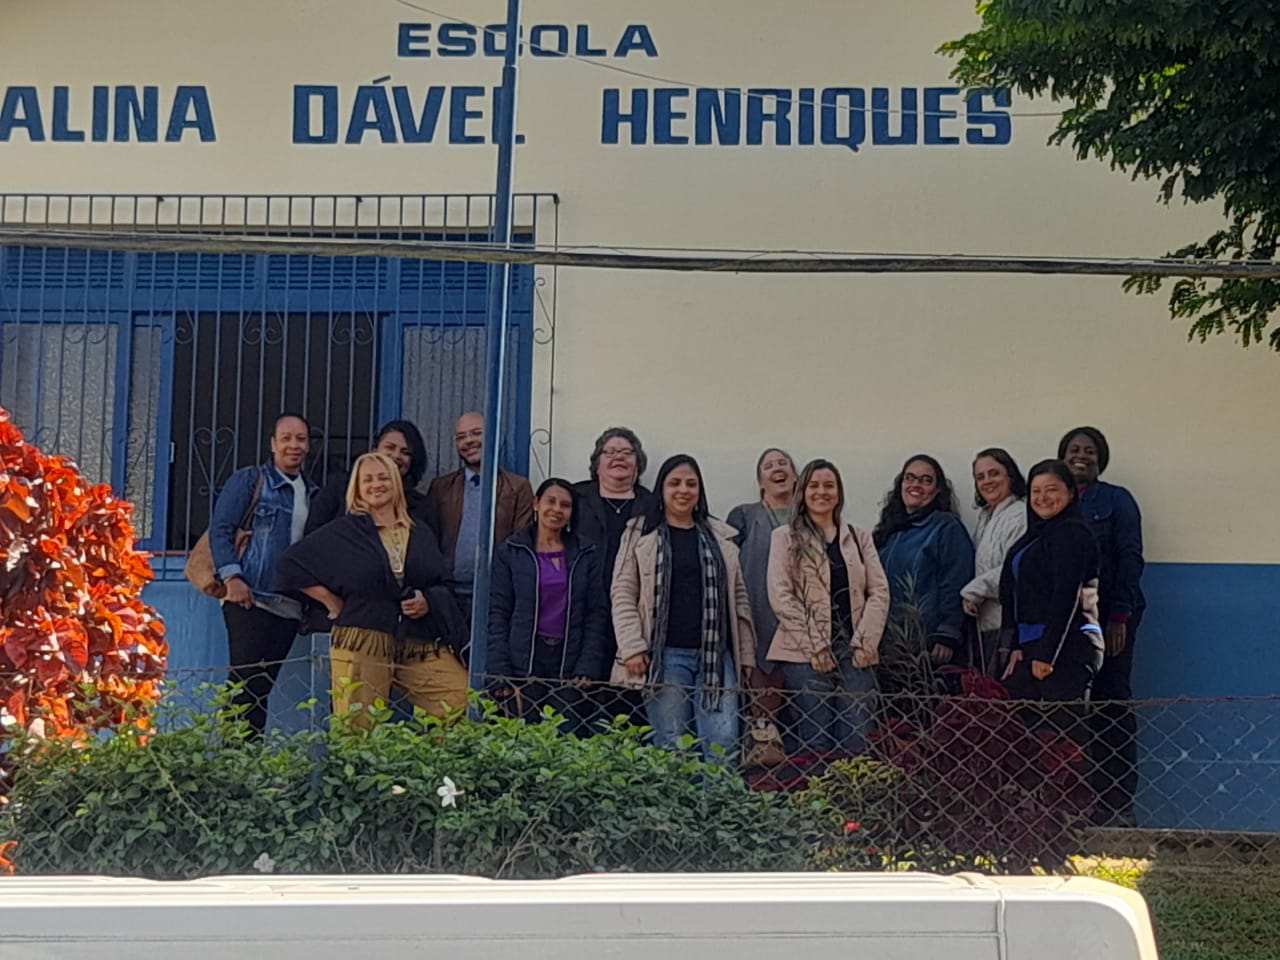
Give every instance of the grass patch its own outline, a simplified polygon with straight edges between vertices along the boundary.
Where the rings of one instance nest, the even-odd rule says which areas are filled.
[[[1280,956],[1280,865],[1192,864],[1156,860],[1082,859],[1076,864],[1081,873],[1127,886],[1141,892],[1148,902],[1162,960],[1278,960]]]

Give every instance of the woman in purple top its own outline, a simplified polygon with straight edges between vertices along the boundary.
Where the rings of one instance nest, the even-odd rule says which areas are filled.
[[[579,542],[572,530],[577,496],[569,482],[554,478],[543,481],[536,493],[534,523],[510,537],[494,551],[489,626],[489,688],[529,720],[539,716],[544,705],[550,705],[565,716],[567,732],[581,732],[586,714],[583,691],[588,680],[604,670],[608,605],[598,586],[601,576],[596,545]]]

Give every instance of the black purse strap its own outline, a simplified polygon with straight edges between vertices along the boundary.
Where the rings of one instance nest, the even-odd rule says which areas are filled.
[[[249,503],[243,515],[239,524],[239,529],[244,530],[251,529],[252,516],[259,501],[265,478],[265,468],[259,467],[257,480]]]

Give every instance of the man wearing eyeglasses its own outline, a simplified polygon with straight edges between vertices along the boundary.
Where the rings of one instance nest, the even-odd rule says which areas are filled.
[[[465,615],[470,619],[475,567],[480,541],[480,474],[485,428],[483,416],[477,412],[467,412],[459,418],[454,429],[454,439],[462,465],[460,469],[436,477],[429,486],[425,511],[428,523],[437,535],[449,569],[451,585]],[[502,542],[533,521],[533,493],[528,479],[499,468],[494,516],[494,544]]]

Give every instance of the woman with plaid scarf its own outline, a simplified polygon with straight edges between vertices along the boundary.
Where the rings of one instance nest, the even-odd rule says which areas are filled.
[[[685,734],[694,734],[705,759],[724,762],[734,750],[738,741],[739,693],[755,666],[755,639],[749,600],[740,569],[734,529],[710,516],[699,466],[692,456],[678,455],[667,460],[659,471],[655,489],[661,499],[644,516],[629,522],[620,545],[611,588],[613,622],[619,648],[611,682],[643,689],[654,743],[670,748]]]

